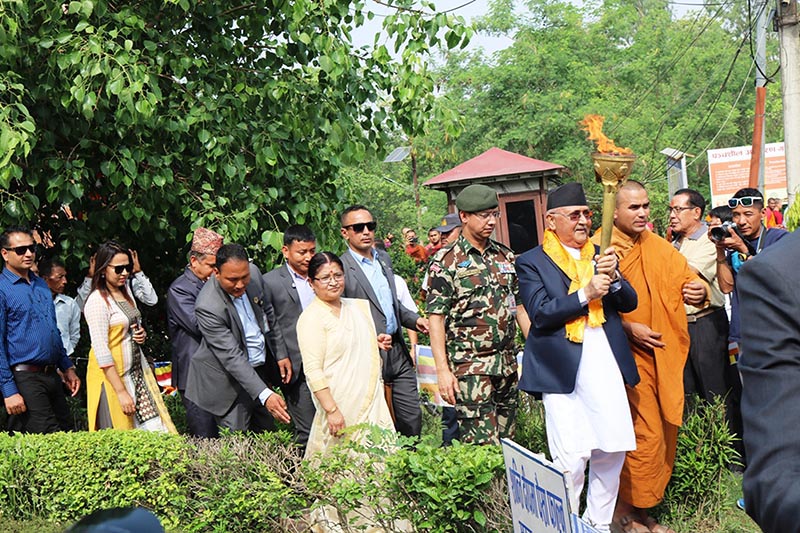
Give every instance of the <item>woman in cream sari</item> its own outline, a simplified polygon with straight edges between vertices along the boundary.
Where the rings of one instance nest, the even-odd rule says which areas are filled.
[[[309,281],[317,297],[302,313],[297,324],[298,338],[307,382],[312,394],[317,411],[313,421],[305,454],[306,459],[340,442],[345,438],[342,433],[345,428],[366,423],[391,431],[395,429],[384,397],[379,348],[388,349],[391,344],[391,337],[385,333],[377,336],[367,300],[341,298],[345,281],[341,260],[329,251],[315,254],[309,265]],[[359,438],[357,434],[349,438]]]

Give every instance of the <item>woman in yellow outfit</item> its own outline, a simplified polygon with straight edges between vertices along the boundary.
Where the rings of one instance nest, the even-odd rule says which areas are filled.
[[[92,282],[92,291],[86,301],[84,313],[89,329],[92,348],[90,352],[86,381],[87,385],[89,431],[108,428],[123,429],[141,429],[177,433],[163,402],[155,378],[148,365],[140,347],[145,341],[146,333],[141,324],[141,315],[126,285],[133,266],[130,251],[116,243],[109,242],[100,246],[96,255],[96,267]]]

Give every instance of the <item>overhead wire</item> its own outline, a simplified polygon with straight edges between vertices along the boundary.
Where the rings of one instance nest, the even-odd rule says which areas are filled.
[[[702,121],[695,127],[686,140],[678,144],[678,151],[686,153],[694,143],[707,125],[712,116],[714,111],[719,103],[741,53],[749,37],[746,35],[741,41],[739,46],[731,62],[725,77],[720,86],[720,88],[710,105]],[[661,171],[651,166],[642,181],[649,181],[656,173]]]
[[[650,94],[663,80],[689,51],[722,12],[722,8],[720,6],[688,44],[685,49],[676,51],[667,63],[666,67],[658,72],[650,82],[646,84],[647,88],[640,95],[629,108],[629,112],[623,115],[621,119],[617,121],[610,130],[611,134],[627,120],[633,116],[636,111]],[[703,13],[698,12],[693,21],[688,31],[691,32],[692,28],[698,23]]]
[[[728,114],[717,132],[708,143],[699,153],[705,152],[710,148],[724,129],[733,113],[734,112],[741,97],[750,80],[750,74],[752,73],[754,64],[751,63],[750,68],[744,80],[741,88],[728,113]],[[687,168],[693,165],[699,161],[699,159],[695,159],[687,163]]]
[[[757,62],[753,46],[752,31],[750,33],[749,47],[751,60],[754,62],[757,69],[761,75],[765,80],[765,85],[774,82],[774,77],[780,70],[780,65],[771,76],[768,76]],[[747,4],[747,10],[748,22],[751,28],[758,22],[754,23],[752,19],[752,0],[746,0]],[[756,20],[760,19],[761,14],[766,10],[767,0],[763,0],[761,7],[756,16]]]

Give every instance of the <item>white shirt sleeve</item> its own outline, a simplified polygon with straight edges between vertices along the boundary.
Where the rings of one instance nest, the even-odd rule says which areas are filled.
[[[152,307],[158,303],[158,297],[149,279],[143,272],[139,272],[131,277],[131,287],[133,295],[136,299],[144,304]]]

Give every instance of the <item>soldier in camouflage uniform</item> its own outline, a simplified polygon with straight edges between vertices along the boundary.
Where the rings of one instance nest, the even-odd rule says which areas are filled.
[[[514,254],[510,249],[490,238],[499,217],[497,196],[493,189],[483,185],[470,185],[459,194],[456,201],[462,223],[462,232],[458,240],[435,253],[429,269],[430,288],[427,298],[431,344],[437,370],[439,389],[443,399],[456,406],[461,442],[480,444],[497,443],[500,438],[513,436],[517,402],[516,321],[527,336],[529,325],[527,314],[519,301],[518,283],[514,267]]]

